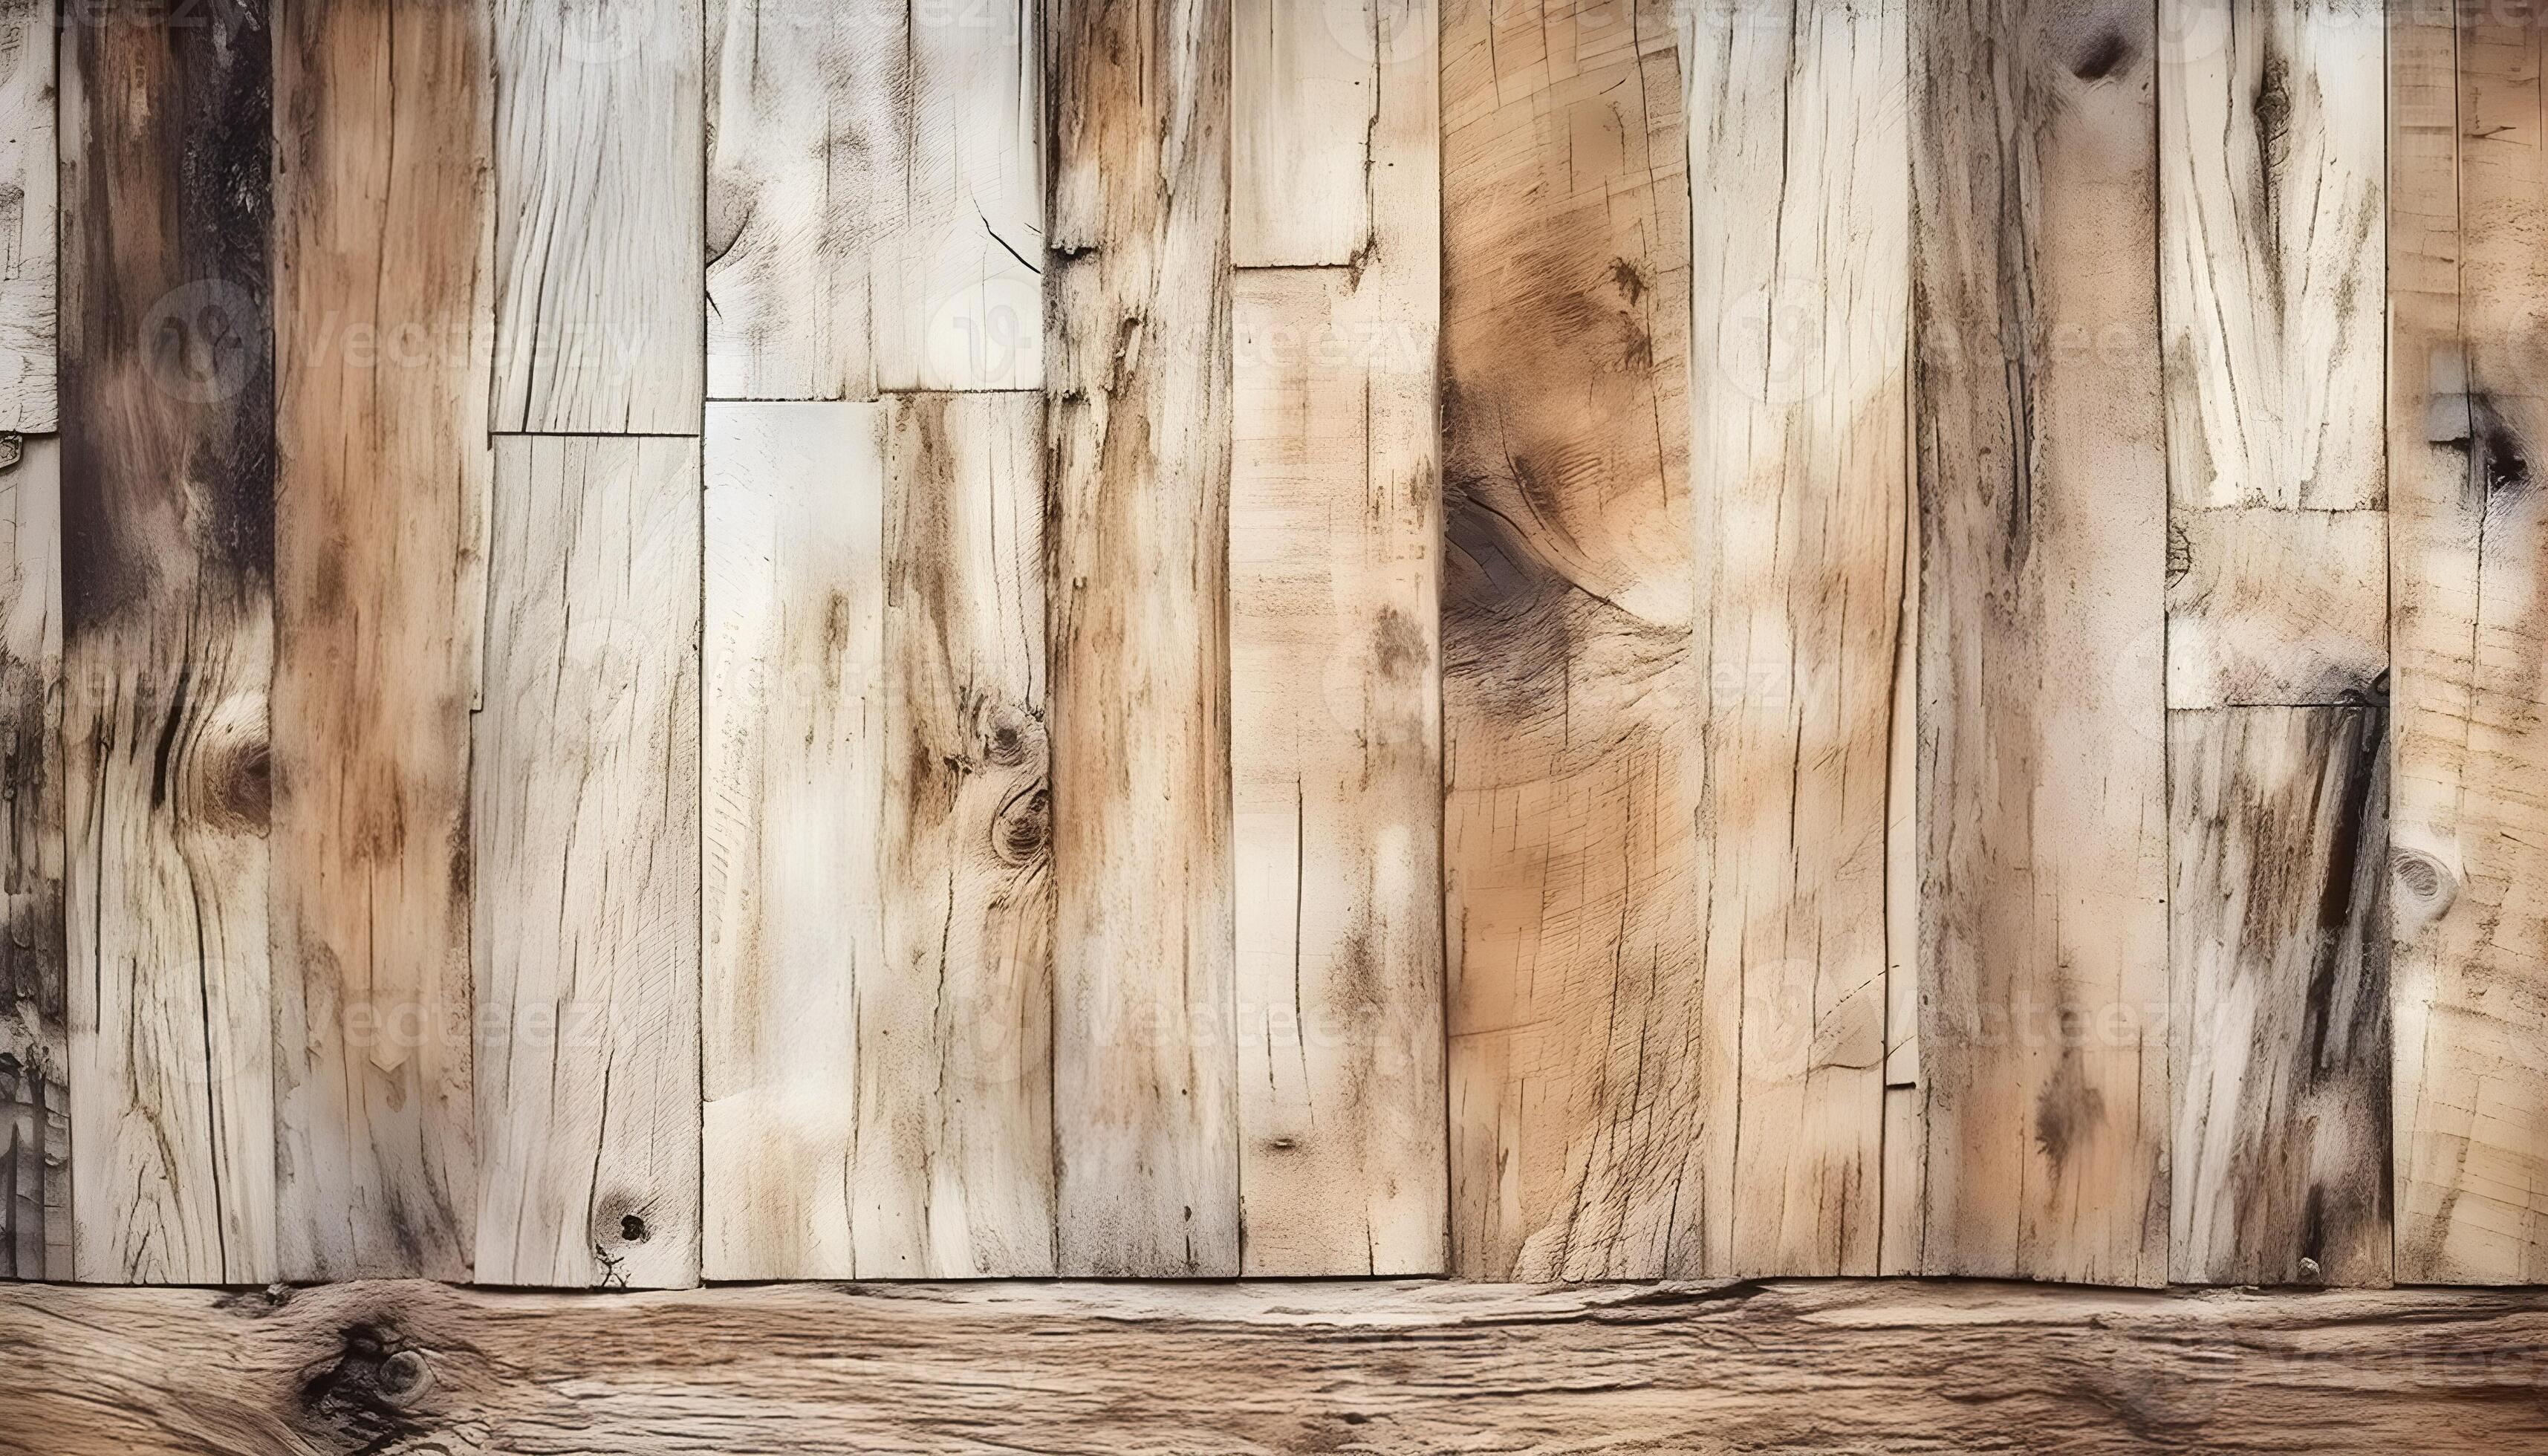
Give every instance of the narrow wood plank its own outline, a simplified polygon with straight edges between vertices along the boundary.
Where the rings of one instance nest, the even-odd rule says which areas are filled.
[[[5,830],[0,832],[0,892],[6,895],[6,942],[0,944],[0,1278],[67,1280],[73,1276],[67,992],[65,981],[63,769],[61,752],[62,677],[60,459],[56,440],[23,440],[18,459],[0,468],[0,522],[9,536],[0,560],[0,723],[5,723],[6,753],[0,760],[0,804],[5,804]]]
[[[1927,1121],[1922,1264],[1924,1271],[2153,1284],[2166,1277],[2167,1001],[2163,641],[2165,468],[2157,321],[2151,7],[2105,0],[2055,10],[1992,0],[1919,8],[1912,37],[1917,463],[1923,529],[1920,664],[1923,1086]]]
[[[59,1456],[136,1456],[242,1449],[307,1456],[362,1449],[905,1452],[1586,1451],[2206,1450],[2492,1453],[2539,1448],[2548,1432],[2538,1394],[2548,1302],[2539,1292],[2151,1293],[1995,1285],[1820,1281],[1794,1284],[1529,1289],[1439,1283],[816,1287],[776,1286],[610,1297],[504,1294],[387,1282],[261,1294],[17,1287],[0,1292],[0,1350],[11,1363],[11,1424],[0,1448]]]
[[[288,1280],[404,1275],[466,1279],[474,1252],[475,1116],[471,1095],[469,736],[484,603],[480,530],[491,481],[487,353],[491,39],[484,11],[465,0],[348,0],[280,12],[276,31],[278,445],[272,829],[280,1261]]]
[[[1229,468],[1228,8],[1218,0],[1058,0],[1047,12],[1046,83],[1052,90],[1047,415],[1051,470],[1047,507],[1052,747],[1057,1213],[1062,1273],[1231,1276],[1239,1263],[1227,610]]]
[[[706,1277],[720,1279],[849,1277],[858,1271],[853,1215],[862,1042],[855,994],[863,979],[885,975],[881,851],[885,763],[882,407],[870,404],[718,404],[707,409],[706,477],[703,1040]]]
[[[0,430],[46,433],[56,427],[56,245],[57,183],[54,0],[0,0]]]
[[[1054,1271],[1050,797],[1047,779],[1043,399],[1035,394],[938,395],[897,398],[887,410],[882,770],[882,970],[857,979],[859,1092],[853,1215],[860,1277],[1047,1277]]]
[[[1907,24],[1904,6],[1803,7],[1782,18],[1716,0],[1690,9],[1684,44],[1692,160],[1691,473],[1697,530],[1695,659],[1706,688],[1698,719],[1705,787],[1697,806],[1697,890],[1710,1023],[1698,1043],[1708,1147],[1697,1197],[1726,1241],[1716,1273],[1873,1273],[1880,1228],[1887,997],[1887,833],[1905,533],[1908,529],[1909,152],[1903,124]]]
[[[2536,476],[2548,432],[2548,276],[2528,239],[2548,228],[2548,140],[2541,124],[2544,30],[2530,9],[2409,5],[2393,18],[2391,63],[2391,467],[2396,711],[2396,1274],[2401,1281],[2531,1283],[2548,1278],[2548,924],[2539,893],[2548,876],[2548,677],[2536,645],[2548,629],[2548,577],[2538,567],[2548,522]]]
[[[276,1277],[267,847],[275,452],[269,262],[271,29],[263,0],[206,0],[181,23],[147,0],[106,0],[62,32],[63,213],[62,449],[65,766],[75,1269],[82,1280],[250,1283]]]
[[[1033,390],[1043,382],[1041,85],[1034,0],[910,6],[899,0],[848,0],[821,7],[768,0],[709,0],[708,395],[719,400],[872,400],[880,390]]]
[[[476,1277],[489,1284],[637,1287],[688,1284],[698,1277],[700,1197],[698,717],[699,444],[693,439],[509,438],[497,441],[483,710],[477,720],[473,815],[480,1172]]]
[[[701,0],[494,0],[496,186],[494,424],[500,431],[697,433],[703,393],[700,223],[702,202]]]
[[[1701,1081],[1700,1040],[1731,1025],[1725,988],[1703,986],[1694,885],[1700,760],[1690,729],[1701,691],[1691,659],[1693,542],[1687,455],[1688,224],[1681,76],[1667,8],[1610,0],[1547,0],[1546,4],[1451,6],[1442,22],[1445,544],[1443,625],[1453,1263],[1473,1278],[1639,1278],[1715,1268],[1729,1257],[1723,1206],[1708,1207],[1703,1166],[1715,1107]]]
[[[2347,707],[2235,707],[2170,713],[2172,965],[2176,983],[2170,1079],[2178,1094],[2172,1141],[2171,1278],[2186,1283],[2381,1285],[2390,1281],[2387,701],[2370,697]]]
[[[1436,7],[1400,0],[1340,0],[1306,5],[1282,0],[1231,0],[1233,44],[1231,74],[1231,218],[1233,262],[1239,267],[1346,265],[1357,261],[1373,238],[1372,130],[1377,120],[1383,54],[1408,47],[1420,59],[1428,50]]]

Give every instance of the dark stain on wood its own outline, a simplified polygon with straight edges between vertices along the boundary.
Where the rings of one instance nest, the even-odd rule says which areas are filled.
[[[2120,29],[2107,29],[2098,35],[2072,64],[2073,74],[2083,81],[2098,82],[2118,74],[2134,62],[2138,52],[2131,37]]]

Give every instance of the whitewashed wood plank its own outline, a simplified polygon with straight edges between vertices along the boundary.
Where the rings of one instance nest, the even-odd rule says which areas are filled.
[[[56,248],[57,175],[55,81],[56,0],[0,0],[0,429],[29,433],[47,432],[56,428]]]
[[[700,1194],[698,734],[699,445],[696,440],[514,437],[498,439],[487,616],[485,707],[477,718],[473,815],[479,1151],[476,1278],[492,1285],[677,1287],[698,1278]]]
[[[1383,55],[1403,47],[1421,57],[1430,46],[1404,45],[1409,37],[1429,41],[1435,5],[1406,0],[1232,0],[1232,49],[1231,259],[1239,267],[1344,265],[1357,261],[1373,238],[1372,130],[1378,117]]]
[[[703,393],[701,208],[701,0],[496,0],[496,200],[494,425],[499,431],[696,434]]]

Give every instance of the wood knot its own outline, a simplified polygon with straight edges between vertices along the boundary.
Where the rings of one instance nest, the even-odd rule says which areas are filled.
[[[1004,864],[1021,867],[1036,862],[1045,854],[1049,840],[1050,824],[1049,793],[1045,784],[1038,782],[1017,790],[1003,803],[992,825],[993,851]]]
[[[2392,859],[2392,874],[2402,898],[2400,909],[2403,917],[2426,922],[2441,915],[2456,895],[2456,878],[2438,859],[2424,852],[2413,850],[2399,850]]]
[[[429,1391],[432,1385],[432,1373],[426,1357],[419,1349],[408,1348],[390,1352],[381,1362],[374,1380],[383,1401],[392,1407],[403,1410],[411,1407]]]

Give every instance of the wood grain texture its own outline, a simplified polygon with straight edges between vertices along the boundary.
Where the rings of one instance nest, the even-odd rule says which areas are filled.
[[[2171,512],[2167,595],[2167,687],[2170,707],[2329,704],[2368,690],[2390,666],[2388,515],[2385,509],[2323,511],[2273,506],[2201,508],[2179,501]],[[2171,392],[2190,383],[2171,376]]]
[[[56,249],[57,178],[54,0],[0,0],[0,431],[49,432],[56,427]]]
[[[1691,476],[1696,528],[1694,655],[1706,690],[1698,717],[1704,785],[1696,813],[1704,1021],[1697,1049],[1708,1112],[1698,1201],[1724,1273],[1830,1274],[1874,1272],[1880,1225],[1887,998],[1888,823],[1904,546],[1911,511],[1908,468],[1909,159],[1904,122],[1907,19],[1903,5],[1805,6],[1782,18],[1720,0],[1693,8],[1683,45],[1692,155]]]
[[[464,0],[350,0],[279,12],[276,36],[278,444],[272,835],[279,1262],[290,1280],[412,1274],[465,1280],[474,1254],[475,1114],[471,1094],[469,767],[484,597],[482,535],[493,469],[488,426],[490,36],[484,12]]]
[[[1442,582],[1453,1264],[1476,1278],[1631,1278],[1702,1271],[1730,1256],[1701,1221],[1709,1100],[1693,1046],[1716,1024],[1702,994],[1694,887],[1699,756],[1688,732],[1699,688],[1692,663],[1693,556],[1687,450],[1688,201],[1681,75],[1666,8],[1611,0],[1450,6],[1442,22],[1445,558]]]
[[[712,399],[860,401],[884,391],[1036,389],[1042,382],[1042,171],[1043,106],[1037,5],[1030,0],[915,5],[889,0],[807,5],[778,0],[709,0],[708,391]]]
[[[2540,69],[2548,34],[2527,7],[2478,8],[2412,4],[2392,19],[2391,484],[2397,733],[2395,809],[2397,1277],[2403,1281],[2530,1283],[2548,1279],[2548,923],[2537,888],[2548,880],[2548,682],[2538,644],[2548,632],[2548,576],[2539,566],[2548,515],[2536,479],[2548,440],[2548,275],[2529,239],[2548,227],[2548,148]]]
[[[2540,1399],[2548,1305],[2537,1292],[2151,1293],[1954,1284],[1833,1282],[1571,1289],[1292,1282],[1277,1286],[767,1287],[606,1297],[478,1293],[414,1283],[354,1284],[271,1294],[13,1287],[0,1292],[0,1354],[11,1370],[0,1450],[25,1456],[142,1456],[207,1450],[341,1456],[358,1451],[935,1452],[1543,1452],[2256,1451],[2494,1453],[2537,1448],[2548,1436]]]
[[[73,1274],[67,988],[65,978],[63,770],[61,753],[62,676],[60,459],[55,439],[23,440],[16,460],[0,468],[0,522],[9,539],[0,563],[0,725],[5,725],[5,755],[0,755],[0,892],[6,895],[6,941],[0,943],[0,1278],[68,1280]]]
[[[1046,513],[1051,668],[1057,1203],[1062,1273],[1228,1276],[1239,1264],[1228,595],[1230,446],[1228,8],[1218,0],[1058,0],[1047,12],[1046,78],[1053,95],[1047,339],[1050,468]]]
[[[862,980],[885,975],[882,865],[885,695],[882,407],[872,404],[716,404],[707,409],[706,477],[703,1040],[706,1277],[722,1279],[847,1277],[858,1271],[853,1211],[862,1048],[856,991]]]
[[[497,441],[489,572],[484,709],[477,718],[473,816],[477,1025],[476,1079],[480,1156],[476,1277],[489,1284],[633,1287],[691,1284],[699,1272],[700,1128],[699,1034],[699,446],[695,440],[511,437]]]
[[[1231,0],[1231,218],[1233,262],[1240,267],[1348,265],[1359,261],[1373,235],[1373,130],[1378,116],[1384,55],[1406,47],[1422,60],[1437,22],[1434,4],[1402,0],[1342,0],[1306,4],[1283,0]]]
[[[2350,707],[2227,707],[2170,713],[2172,1077],[2177,1099],[2171,1145],[2171,1279],[2185,1283],[2387,1285],[2391,1276],[2387,701],[2370,697]]]
[[[703,394],[701,0],[493,0],[495,30],[495,343],[493,420],[500,431],[697,434]]]
[[[274,428],[270,284],[270,25],[262,0],[209,0],[177,25],[161,6],[128,0],[91,7],[62,36],[63,198],[62,418],[64,672],[72,1179],[78,1277],[136,1282],[258,1281],[277,1274],[268,943],[268,687],[272,658]]]
[[[1925,1271],[2144,1284],[2165,1279],[2167,1238],[2166,854],[2162,602],[2166,491],[2158,343],[2151,9],[2119,1],[2049,9],[1977,0],[1917,8],[1912,40],[1916,448],[1922,517],[1920,834]]]

